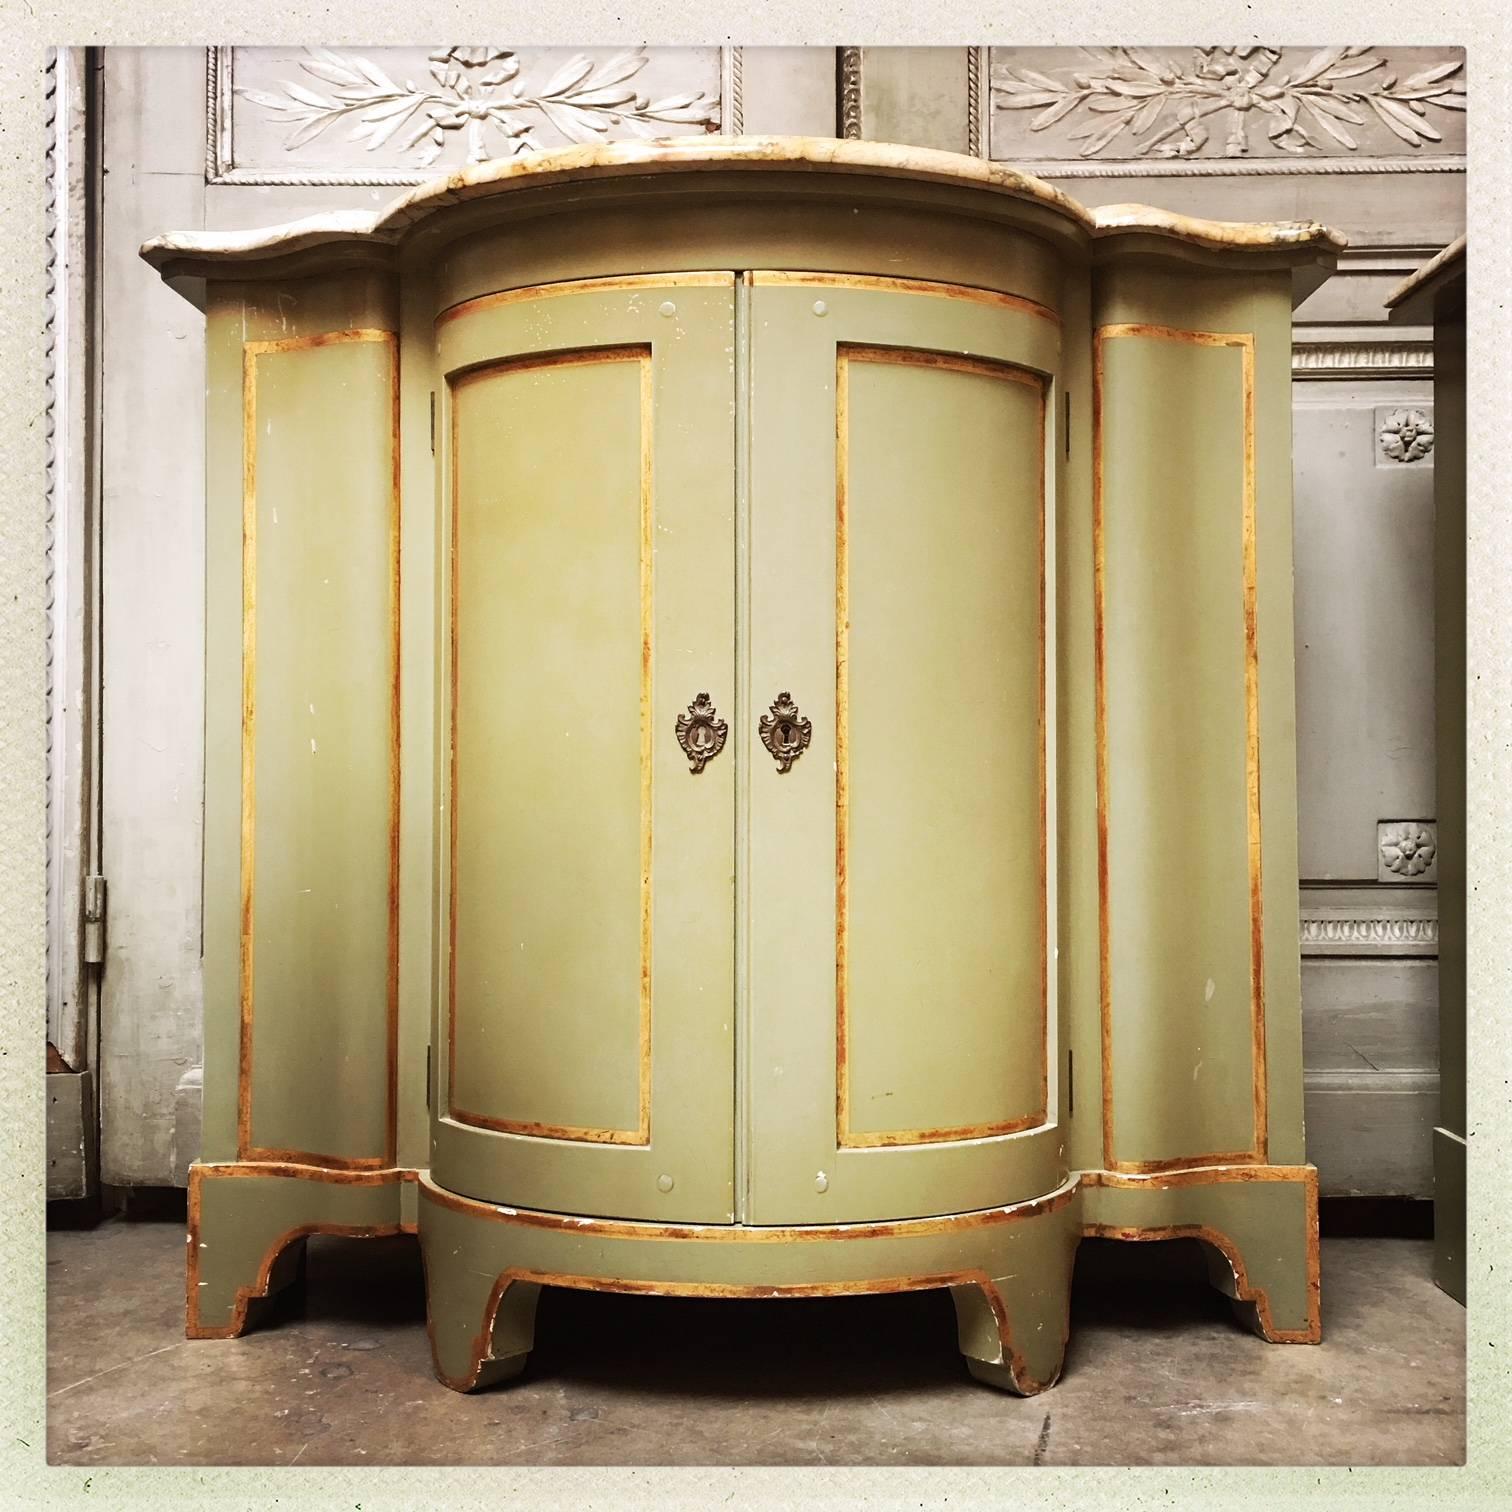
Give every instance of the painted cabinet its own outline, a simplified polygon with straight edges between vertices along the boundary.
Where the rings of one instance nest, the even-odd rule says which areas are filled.
[[[431,1164],[443,1185],[528,1206],[639,1217],[729,1221],[733,1204],[734,759],[714,757],[695,780],[676,736],[677,718],[702,690],[731,712],[734,656],[734,277],[723,272],[678,281],[484,296],[447,308],[437,329],[437,420],[446,518],[444,740],[450,753],[440,786],[448,823],[438,1109]],[[677,1185],[664,1195],[656,1182],[669,1171]]]
[[[1198,1236],[1214,1249],[1218,1281],[1267,1339],[1317,1340],[1316,1178],[1302,1145],[1288,425],[1291,302],[1325,276],[1340,240],[1316,224],[1226,225],[1127,206],[1092,212],[1021,173],[944,153],[809,139],[704,139],[575,150],[467,169],[371,215],[326,217],[264,232],[159,237],[143,253],[207,313],[209,336],[206,1145],[190,1183],[189,1333],[240,1333],[310,1232],[420,1232],[439,1376],[464,1389],[522,1369],[543,1284],[691,1295],[804,1295],[949,1287],[971,1371],[995,1385],[1034,1392],[1058,1376],[1078,1239]]]

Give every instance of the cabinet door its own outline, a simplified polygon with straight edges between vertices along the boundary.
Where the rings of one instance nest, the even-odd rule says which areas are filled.
[[[756,1223],[864,1220],[974,1209],[1045,1193],[1062,1180],[1062,1140],[1057,1124],[1053,979],[1053,658],[1054,414],[1059,322],[1044,306],[999,294],[895,280],[755,272],[749,279],[751,350],[750,881],[747,1218]],[[811,725],[810,747],[784,773],[763,744],[757,719],[783,693]]]
[[[728,1222],[733,1210],[733,750],[713,755],[720,726],[707,723],[699,772],[679,744],[679,717],[704,693],[725,722],[733,711],[733,276],[691,274],[561,285],[476,299],[443,314],[437,326],[443,399],[438,420],[450,568],[444,591],[446,798],[438,1095],[433,1170],[450,1189],[516,1205],[624,1217]]]

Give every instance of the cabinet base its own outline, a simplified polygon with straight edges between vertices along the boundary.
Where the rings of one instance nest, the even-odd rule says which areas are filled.
[[[1071,1272],[1077,1240],[1075,1179],[1043,1199],[984,1212],[885,1223],[765,1228],[593,1220],[498,1206],[453,1194],[420,1175],[420,1235],[426,1274],[431,1343],[438,1378],[462,1392],[518,1371],[532,1345],[536,1302],[542,1285],[656,1295],[712,1297],[808,1297],[949,1287],[955,1302],[961,1351],[984,1378],[1027,1396],[1051,1386],[1060,1374],[1068,1330]]]
[[[802,1297],[949,1288],[956,1308],[959,1347],[974,1378],[1026,1396],[1053,1386],[1061,1371],[1069,1329],[1069,1302],[1075,1250],[1082,1236],[1140,1240],[1193,1237],[1205,1243],[1213,1282],[1233,1299],[1240,1318],[1273,1343],[1320,1341],[1316,1173],[1312,1167],[1235,1166],[1198,1168],[1141,1176],[1086,1170],[1041,1199],[978,1212],[886,1222],[762,1228],[605,1220],[510,1208],[454,1194],[413,1171],[345,1172],[290,1165],[227,1164],[190,1168],[188,1336],[230,1338],[257,1321],[258,1305],[296,1278],[303,1237],[316,1232],[364,1235],[418,1231],[425,1266],[430,1337],[437,1376],[454,1390],[471,1391],[520,1374],[532,1346],[537,1302],[542,1285],[673,1296]]]

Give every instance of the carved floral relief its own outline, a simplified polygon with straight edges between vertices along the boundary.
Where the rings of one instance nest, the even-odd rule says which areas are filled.
[[[575,144],[718,131],[722,123],[720,49],[539,49],[529,52],[498,46],[364,49],[217,49],[212,58],[212,107],[216,113],[211,177],[276,182],[304,170],[314,180],[369,182],[417,180],[440,168]]]
[[[1391,461],[1407,463],[1418,461],[1430,454],[1434,443],[1434,432],[1431,414],[1416,408],[1398,408],[1390,411],[1380,420],[1378,436],[1382,454]]]
[[[1430,821],[1382,821],[1378,826],[1378,844],[1380,859],[1377,880],[1386,882],[1431,881],[1436,879],[1434,864],[1436,860],[1436,826]]]
[[[992,49],[989,84],[993,119],[992,157],[1163,159],[1273,157],[1463,151],[1464,55],[1426,49],[1399,49],[1388,55],[1371,46],[1334,46],[1318,49],[1249,46],[1189,48]]]

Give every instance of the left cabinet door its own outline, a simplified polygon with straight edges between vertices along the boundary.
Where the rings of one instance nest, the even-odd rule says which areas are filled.
[[[734,277],[697,273],[587,281],[484,296],[446,310],[438,320],[437,452],[441,486],[441,848],[433,1175],[446,1188],[515,1206],[629,1218],[721,1222],[733,1220],[734,749],[726,736],[734,699]]]

